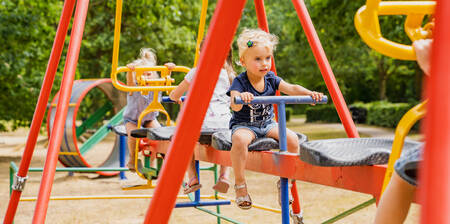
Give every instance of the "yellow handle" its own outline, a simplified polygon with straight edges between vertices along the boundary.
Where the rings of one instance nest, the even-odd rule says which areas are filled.
[[[425,116],[426,112],[426,108],[427,100],[410,109],[401,119],[395,131],[395,135],[392,147],[392,150],[389,158],[388,165],[386,169],[385,177],[383,183],[381,194],[383,193],[387,186],[389,182],[394,171],[394,165],[398,158],[400,157],[405,139],[411,128],[416,122]]]
[[[416,58],[412,45],[407,45],[391,41],[384,38],[381,33],[378,16],[381,15],[408,15],[405,24],[405,30],[411,40],[422,39],[428,37],[430,33],[425,33],[426,29],[421,27],[423,18],[427,14],[433,14],[437,3],[433,1],[395,1],[381,2],[381,0],[367,0],[366,5],[360,8],[355,15],[355,26],[359,34],[365,43],[378,52],[391,57],[403,60],[415,60]]]
[[[127,67],[119,67],[115,72],[111,72],[111,76],[112,84],[118,89],[122,91],[128,92],[145,91],[170,91],[176,88],[176,86],[171,86],[173,79],[168,76],[169,72],[168,68],[164,66],[155,66],[151,67],[137,67],[135,68],[137,80],[139,75],[141,75],[145,71],[160,71],[162,75],[162,79],[146,80],[144,81],[152,86],[131,86],[125,85],[119,82],[117,78],[117,74],[123,72],[131,72],[131,69]],[[183,72],[188,73],[190,70],[190,68],[183,66],[177,66],[171,71],[178,72]]]

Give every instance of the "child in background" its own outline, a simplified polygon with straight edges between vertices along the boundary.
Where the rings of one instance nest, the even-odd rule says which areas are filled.
[[[387,223],[392,224],[400,224],[404,222],[407,216],[411,204],[414,198],[417,183],[417,171],[418,165],[422,159],[421,158],[421,150],[415,150],[404,155],[397,160],[394,166],[395,172],[393,174],[391,179],[380,200],[374,222],[376,224],[383,224]],[[418,40],[413,43],[414,49],[416,53],[417,63],[426,75],[430,75],[430,57],[432,41],[431,39],[426,39],[424,40]]]
[[[232,140],[231,159],[235,177],[236,204],[242,209],[249,209],[252,205],[252,201],[248,193],[244,173],[248,151],[248,146],[255,138],[270,137],[278,140],[279,136],[278,131],[278,124],[273,120],[274,116],[272,105],[266,104],[240,105],[234,103],[234,97],[240,97],[246,103],[251,102],[254,96],[274,96],[278,90],[287,95],[307,95],[319,102],[322,98],[323,94],[309,90],[299,85],[291,84],[287,83],[270,71],[273,52],[278,41],[276,36],[258,29],[245,29],[239,36],[237,42],[239,49],[240,64],[247,70],[235,78],[227,94],[231,96],[231,106],[233,113],[229,127],[232,131]],[[287,141],[288,151],[292,153],[299,153],[299,144],[297,135],[292,131],[287,128]]]
[[[223,66],[220,72],[218,81],[216,85],[206,114],[203,123],[202,128],[227,128],[231,117],[229,106],[230,104],[230,99],[226,94],[227,91],[231,83],[235,76],[234,70],[232,66],[232,53],[231,49]],[[189,86],[196,73],[196,68],[193,68],[184,78],[184,80],[179,84],[177,88],[170,93],[170,99],[179,103],[181,103],[180,97],[189,89]],[[201,184],[199,183],[195,166],[195,160],[192,158],[187,171],[189,179],[183,193],[187,194],[195,191],[201,188]],[[214,190],[222,193],[226,193],[230,185],[229,178],[229,167],[221,166],[219,179],[213,187]],[[203,42],[201,43],[200,49],[202,48]]]
[[[142,111],[152,102],[153,98],[153,92],[149,91],[148,95],[142,95],[141,92],[130,92],[127,96],[127,106],[123,115],[124,122],[126,127],[128,137],[129,157],[129,162],[126,164],[130,171],[135,172],[137,168],[135,166],[135,159],[136,139],[131,136],[131,131],[137,129],[137,125],[138,119]],[[132,71],[127,73],[127,86],[137,86],[136,75],[134,71],[135,67],[140,66],[155,66],[157,61],[156,56],[152,49],[148,48],[142,48],[140,51],[140,57],[127,65]],[[145,116],[141,122],[142,126],[146,128],[160,127],[159,123],[156,119],[158,115],[158,112],[151,112]],[[142,75],[147,78],[159,78],[158,72],[144,72]],[[140,161],[137,162],[140,164]]]

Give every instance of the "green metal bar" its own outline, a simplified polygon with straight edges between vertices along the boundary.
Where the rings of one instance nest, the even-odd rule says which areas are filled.
[[[56,170],[56,172],[87,172],[106,171],[129,171],[129,169],[127,168],[115,167],[117,168],[111,167],[112,168],[106,167],[102,168],[102,167],[93,168],[87,167],[57,167]],[[43,168],[29,168],[29,172],[42,172],[43,170]]]
[[[222,215],[206,209],[201,207],[194,207],[197,209],[210,214],[225,220],[232,223],[238,224],[242,224],[242,223],[227,217]]]
[[[100,108],[96,111],[78,127],[76,129],[76,136],[78,137],[95,124],[100,120],[103,119],[105,114],[110,111],[113,107],[112,102],[108,101]]]
[[[84,143],[80,149],[80,152],[82,155],[89,150],[96,144],[106,137],[106,136],[110,131],[108,128],[109,125],[114,125],[119,124],[122,120],[123,116],[122,116],[125,109],[125,107],[120,111],[115,115],[115,116],[111,118],[109,122],[101,127],[97,132],[95,132],[93,136],[92,136],[85,142]]]
[[[161,170],[163,162],[163,159],[161,158],[157,158],[157,175],[159,175],[159,173]]]
[[[10,166],[9,169],[9,178],[10,176],[9,180],[10,178],[9,183],[9,192],[11,196],[12,193],[12,187],[13,181],[13,177],[16,172],[14,170],[12,166]]]
[[[16,164],[14,162],[10,162],[10,167],[15,171],[13,172],[18,172],[18,168]]]
[[[376,202],[376,200],[377,199],[373,198],[356,206],[350,209],[345,211],[334,217],[325,221],[326,222],[322,222],[322,224],[328,224],[333,223],[343,218],[360,210]]]
[[[217,164],[215,164],[212,167],[215,169],[213,170],[214,176],[214,183],[217,184],[218,177],[218,173]],[[216,213],[218,214],[222,213],[220,211],[220,207],[218,204],[216,207]],[[215,191],[214,192],[215,198],[216,200],[220,199],[218,197],[218,193]],[[221,218],[219,217],[217,217],[217,224],[221,224]]]
[[[200,170],[202,171],[206,171],[204,170],[209,171],[215,171],[215,169],[216,169],[214,165],[213,166],[207,167],[201,167]]]

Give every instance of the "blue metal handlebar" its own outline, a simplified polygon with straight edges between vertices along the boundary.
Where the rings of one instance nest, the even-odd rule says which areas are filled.
[[[277,104],[281,103],[286,104],[314,104],[312,103],[319,104],[326,104],[327,102],[327,96],[322,96],[322,101],[318,102],[312,99],[312,97],[308,96],[256,96],[249,104]],[[243,102],[243,100],[239,97],[235,97],[234,99],[236,104],[248,104]]]
[[[171,97],[165,96],[163,97],[162,98],[161,102],[166,103],[177,103],[169,98]],[[184,102],[186,98],[185,96],[182,96],[181,99],[182,102]]]

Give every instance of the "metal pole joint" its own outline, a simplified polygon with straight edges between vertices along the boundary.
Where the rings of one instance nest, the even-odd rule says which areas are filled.
[[[28,176],[22,177],[18,176],[16,172],[13,179],[12,190],[19,191],[23,191],[23,190],[25,186],[25,184],[28,178]]]

